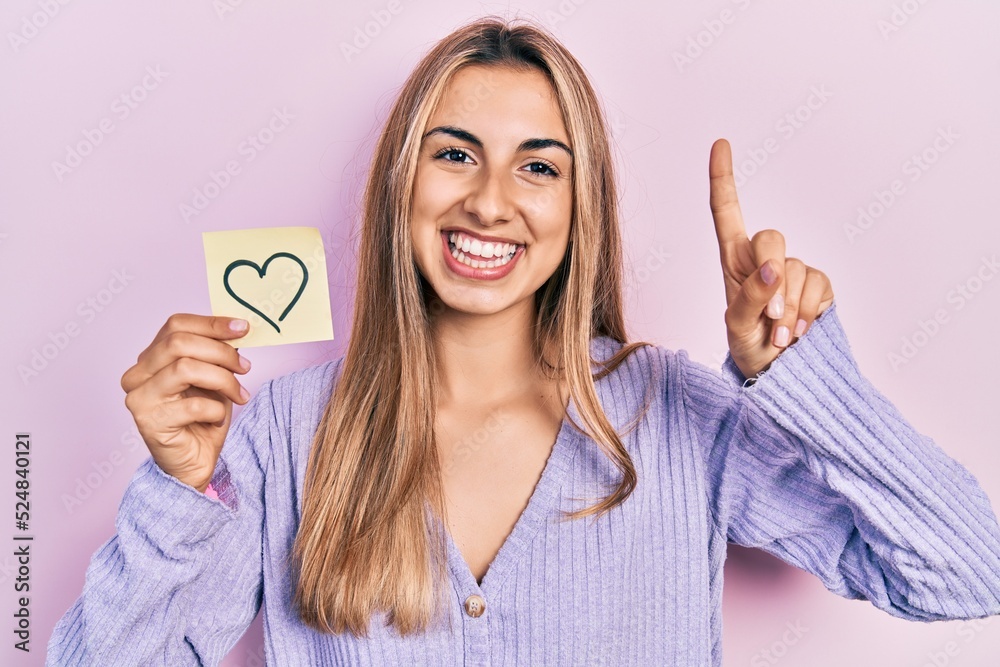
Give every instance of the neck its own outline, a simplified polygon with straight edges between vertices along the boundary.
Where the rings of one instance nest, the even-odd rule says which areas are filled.
[[[437,313],[432,324],[432,332],[437,360],[438,383],[436,400],[446,405],[484,405],[500,403],[521,395],[547,381],[533,357],[533,329],[535,316],[533,299],[529,298],[503,311],[487,315],[465,313],[451,309],[439,301],[432,304]]]

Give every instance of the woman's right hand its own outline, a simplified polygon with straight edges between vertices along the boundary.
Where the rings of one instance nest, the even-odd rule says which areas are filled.
[[[209,484],[230,425],[233,403],[245,404],[251,396],[235,377],[235,373],[245,374],[251,366],[234,347],[221,341],[243,337],[248,329],[236,330],[230,328],[230,323],[247,321],[234,318],[179,313],[171,315],[148,347],[139,354],[136,364],[129,368],[121,378],[121,385],[126,393],[125,404],[133,416],[139,431],[154,460],[163,471],[203,493]]]

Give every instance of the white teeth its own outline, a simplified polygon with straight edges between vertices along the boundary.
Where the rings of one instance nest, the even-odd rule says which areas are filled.
[[[461,251],[454,249],[451,254],[457,261],[473,268],[494,268],[506,265],[512,260],[506,257],[500,259],[488,261],[482,261],[468,257]]]
[[[474,238],[465,236],[458,232],[451,232],[448,237],[452,246],[451,253],[454,258],[464,264],[473,268],[493,268],[505,265],[512,260],[519,246],[515,244],[506,243],[482,242]]]

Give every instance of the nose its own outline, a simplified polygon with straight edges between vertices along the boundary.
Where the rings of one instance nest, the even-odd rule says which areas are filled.
[[[464,210],[471,215],[476,217],[479,223],[485,226],[491,226],[498,223],[511,220],[515,214],[515,204],[510,190],[516,185],[512,181],[512,177],[500,170],[486,168],[481,170],[465,200]]]

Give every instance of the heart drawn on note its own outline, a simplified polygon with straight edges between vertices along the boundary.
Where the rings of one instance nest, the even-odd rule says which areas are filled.
[[[223,277],[223,283],[226,291],[238,302],[261,317],[267,322],[280,334],[280,329],[277,323],[272,320],[259,309],[235,293],[229,283],[229,277],[232,271],[241,266],[248,266],[256,270],[259,278],[263,279],[266,274],[267,268],[271,261],[280,258],[287,258],[297,263],[302,271],[302,279],[297,291],[277,320],[281,323],[297,302],[302,294],[308,281],[308,272],[304,263],[296,256],[287,252],[279,252],[272,255],[260,266],[249,260],[242,259],[231,262],[226,268]]]

